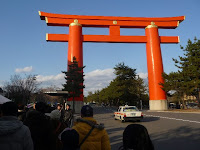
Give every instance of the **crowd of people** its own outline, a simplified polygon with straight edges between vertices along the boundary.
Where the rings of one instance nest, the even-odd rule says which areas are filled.
[[[13,102],[5,102],[0,108],[0,149],[3,150],[111,150],[111,146],[110,144],[109,137],[105,129],[103,124],[98,124],[97,122],[93,117],[94,113],[92,107],[88,105],[83,106],[80,113],[81,117],[76,119],[76,121],[73,121],[73,112],[68,104],[65,111],[59,103],[55,109],[50,109],[45,103],[41,102],[36,103],[32,109],[25,110],[23,105],[18,106]],[[137,124],[129,124],[125,129],[123,133],[123,145],[118,149],[123,150],[153,150],[154,148],[148,133],[145,127],[141,125]]]

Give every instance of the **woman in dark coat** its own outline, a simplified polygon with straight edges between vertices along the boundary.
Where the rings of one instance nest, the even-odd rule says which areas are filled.
[[[139,150],[154,150],[154,147],[151,140],[147,130],[143,125],[137,124],[129,124],[125,129],[123,133],[123,146],[121,150],[126,150],[130,149]]]
[[[56,142],[56,149],[54,150],[61,150],[62,148],[62,142],[58,139],[58,135],[66,128],[66,126],[61,120],[60,122],[61,112],[57,109],[55,110],[54,110],[49,114],[51,121],[53,129],[54,139]]]
[[[35,107],[36,109],[37,110],[32,110],[28,112],[27,113],[26,120],[25,118],[24,124],[28,126],[31,132],[31,134],[33,141],[34,146],[34,150],[55,150],[56,148],[56,142],[54,138],[52,123],[51,122],[50,117],[46,116],[45,114],[46,104],[42,102],[38,102]]]

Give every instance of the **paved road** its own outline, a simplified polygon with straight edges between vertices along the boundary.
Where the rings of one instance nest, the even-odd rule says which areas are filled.
[[[139,123],[146,127],[149,133],[155,148],[155,150],[175,150],[179,149],[184,150],[200,150],[200,114],[188,113],[181,113],[159,112],[155,112],[143,111],[144,119]],[[112,150],[117,150],[122,144],[122,135],[124,130],[126,126],[136,122],[128,122],[122,123],[118,120],[114,120],[113,115],[114,110],[110,108],[94,107],[95,118],[99,122],[104,123],[110,138]]]

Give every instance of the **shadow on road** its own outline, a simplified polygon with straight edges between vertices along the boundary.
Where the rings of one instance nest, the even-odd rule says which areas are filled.
[[[186,150],[190,149],[191,150],[199,150],[200,148],[200,128],[193,128],[186,126],[181,126],[183,127],[173,129],[166,132],[162,132],[158,134],[151,134],[151,137],[152,139],[156,150],[161,150],[159,149],[166,150],[175,150],[179,149]]]
[[[113,128],[109,129],[106,130],[108,134],[121,131],[124,131],[125,127],[121,127],[117,128]]]
[[[144,117],[141,121],[137,122],[139,121],[127,121],[122,124],[129,123],[136,123],[149,122],[160,120],[160,118],[158,117]],[[114,115],[110,115],[112,117],[113,117],[114,120]],[[121,122],[120,120],[116,120],[116,121]]]
[[[124,145],[123,144],[122,139],[122,135],[118,135],[118,136],[111,137],[110,140],[111,142],[112,140],[111,145],[111,149],[114,150],[118,150],[120,146]]]
[[[111,146],[112,150],[118,150],[119,147],[123,144],[122,139],[123,135],[118,133],[121,132],[122,133],[124,131],[125,127],[121,127],[115,128],[111,127],[111,128],[106,130],[108,134],[113,134],[110,138]]]
[[[179,149],[184,150],[199,150],[200,148],[200,128],[193,128],[186,126],[181,126],[183,127],[172,129],[174,130],[169,130],[165,132],[161,132],[156,134],[151,134],[151,139],[153,142],[155,149],[156,150],[175,150]],[[122,138],[124,136],[115,134],[117,135],[110,137],[111,144],[112,150],[118,150],[119,147],[123,144],[122,139]],[[118,127],[120,128],[115,128],[107,129],[108,134],[121,131],[124,131],[125,127]]]
[[[148,117],[144,116],[144,118],[140,121],[143,122],[150,122],[160,120],[160,118],[158,117]]]

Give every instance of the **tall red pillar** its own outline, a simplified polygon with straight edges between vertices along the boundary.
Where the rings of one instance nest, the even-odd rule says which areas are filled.
[[[74,22],[69,25],[69,33],[68,50],[68,64],[69,64],[73,61],[73,57],[75,56],[77,61],[78,61],[78,63],[79,67],[83,67],[83,47],[82,30],[82,26],[79,22],[78,24],[78,20],[75,19]]]
[[[69,33],[68,50],[68,66],[73,61],[73,57],[76,57],[76,61],[78,62],[78,66],[81,67],[83,67],[83,45],[82,26],[79,22],[78,24],[78,20],[75,19],[74,22],[69,25]],[[80,112],[81,107],[83,104],[83,94],[82,94],[78,97],[76,97],[74,98],[75,102],[75,110],[76,112]],[[72,102],[73,98],[69,98],[67,102],[72,104]]]
[[[164,81],[162,77],[163,70],[162,57],[160,45],[160,39],[158,31],[158,27],[152,21],[151,25],[148,25],[145,29],[145,31],[147,39],[146,47],[147,59],[148,74],[149,90],[149,95],[150,99],[149,104],[150,106],[150,110],[166,110],[167,108],[166,94],[165,93],[161,88],[162,86],[158,83],[164,83]]]

